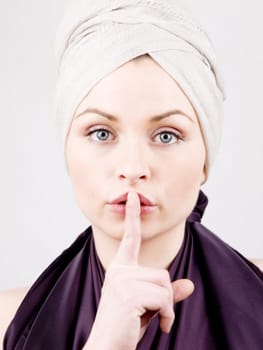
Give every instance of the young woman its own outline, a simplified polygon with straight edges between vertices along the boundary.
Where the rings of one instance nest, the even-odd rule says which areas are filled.
[[[67,171],[70,177],[78,205],[92,224],[47,268],[27,293],[5,334],[4,349],[75,349],[194,349],[198,350],[229,349],[261,349],[263,344],[263,274],[258,268],[204,227],[200,222],[208,201],[200,188],[207,179],[219,144],[224,93],[221,77],[211,44],[204,30],[173,2],[167,1],[96,1],[72,1],[65,15],[58,38],[60,49],[60,68],[57,91],[57,116]],[[13,294],[11,304],[15,306]]]

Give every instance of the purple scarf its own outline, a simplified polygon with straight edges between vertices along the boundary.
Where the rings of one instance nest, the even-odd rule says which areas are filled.
[[[255,266],[203,226],[200,222],[208,202],[207,198],[201,190],[197,203],[193,211],[187,220],[183,245],[169,268],[171,279],[188,278],[195,283],[195,291],[188,299],[175,305],[175,319],[173,327],[169,335],[160,332],[158,318],[153,319],[137,347],[138,350],[156,349],[161,350],[167,349],[186,350],[263,350],[263,273]],[[91,226],[81,234],[71,246],[66,250],[47,268],[30,289],[18,310],[6,333],[4,341],[4,350],[81,350],[87,339],[95,317],[104,278],[104,270],[96,253]]]

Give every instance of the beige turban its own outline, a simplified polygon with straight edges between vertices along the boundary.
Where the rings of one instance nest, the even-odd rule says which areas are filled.
[[[225,95],[222,78],[216,58],[213,46],[206,33],[185,9],[179,8],[177,0],[69,0],[65,13],[57,34],[57,55],[59,68],[56,95],[56,119],[64,153],[67,135],[75,112],[81,102],[96,83],[121,65],[138,56],[147,53],[169,74],[173,77],[188,97],[197,112],[207,151],[206,164],[207,174],[210,169],[218,149],[221,136],[223,110],[222,106]]]

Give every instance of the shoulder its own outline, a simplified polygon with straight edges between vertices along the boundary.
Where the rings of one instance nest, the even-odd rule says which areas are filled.
[[[22,301],[28,290],[27,288],[20,288],[18,289],[11,290],[7,291],[4,291],[0,292],[0,344],[2,344],[3,338],[6,330],[9,324],[13,318],[18,307]]]
[[[256,265],[262,272],[263,270],[263,259],[250,259],[251,262],[255,264],[253,265]]]

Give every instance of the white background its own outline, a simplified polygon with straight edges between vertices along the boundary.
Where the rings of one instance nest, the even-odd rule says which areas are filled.
[[[53,120],[53,101],[56,72],[54,53],[54,38],[58,22],[61,17],[65,0],[26,1],[12,0],[0,0],[0,114],[0,162],[1,166],[0,179],[0,208],[1,212],[0,235],[0,289],[30,285],[46,266],[84,230],[88,223],[76,206],[58,148]],[[262,209],[263,185],[263,106],[263,38],[263,2],[259,0],[242,1],[238,0],[224,0],[218,1],[204,0],[194,1],[188,0],[188,4],[193,6],[201,23],[205,26],[216,47],[225,77],[228,98],[225,104],[225,115],[224,134],[221,149],[207,185],[202,188],[209,198],[209,203],[203,222],[206,226],[247,257],[263,257]]]

